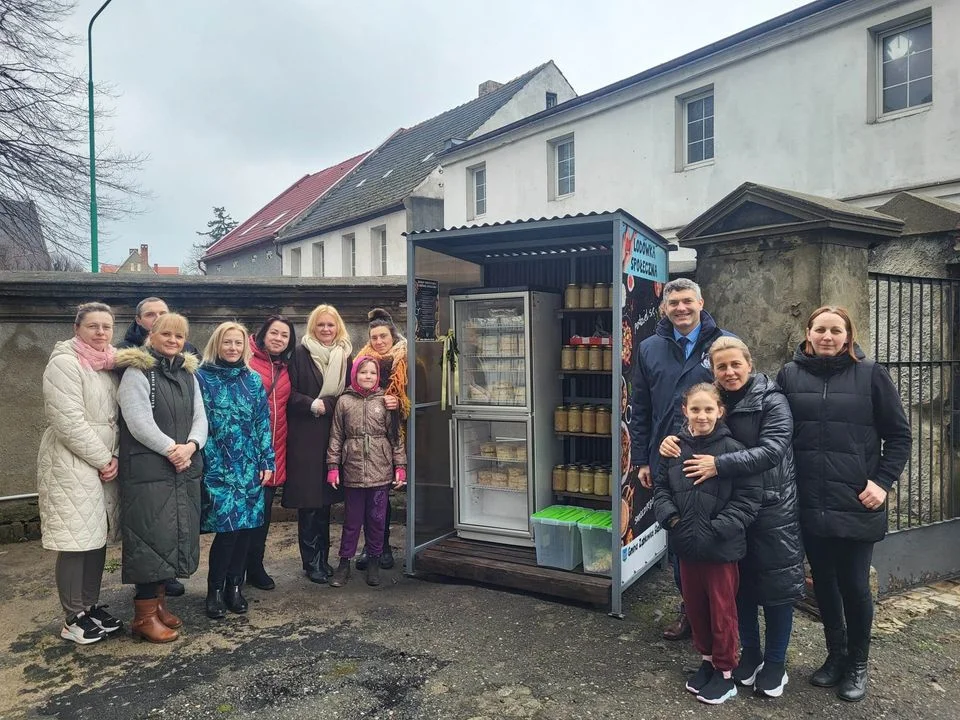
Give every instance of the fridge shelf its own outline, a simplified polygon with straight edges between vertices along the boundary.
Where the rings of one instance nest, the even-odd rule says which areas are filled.
[[[527,493],[527,487],[522,488],[517,488],[498,486],[487,485],[471,483],[467,485],[470,489],[481,490],[489,490],[513,493]]]
[[[606,495],[597,495],[574,492],[554,490],[554,494],[559,497],[565,497],[601,501],[610,501],[612,496]]]
[[[558,436],[580,437],[597,438],[610,438],[613,436],[609,434],[587,433],[577,432],[554,432]]]
[[[527,459],[525,458],[521,460],[517,459],[501,459],[496,457],[492,457],[479,455],[468,455],[466,459],[502,463],[527,464]]]

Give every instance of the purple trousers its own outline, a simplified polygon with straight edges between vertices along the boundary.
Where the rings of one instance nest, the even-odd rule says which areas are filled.
[[[356,554],[361,527],[364,531],[367,556],[378,557],[382,554],[385,530],[386,509],[389,498],[390,484],[377,487],[367,488],[357,488],[345,487],[345,510],[339,555],[340,559],[351,559]]]

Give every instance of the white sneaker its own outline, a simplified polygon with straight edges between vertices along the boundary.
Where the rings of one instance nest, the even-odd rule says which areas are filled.
[[[89,644],[100,641],[106,638],[106,634],[85,612],[81,612],[65,622],[60,634],[62,638],[83,645]]]

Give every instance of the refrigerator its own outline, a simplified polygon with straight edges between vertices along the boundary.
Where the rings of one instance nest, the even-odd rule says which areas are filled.
[[[450,426],[452,479],[455,489],[455,526],[459,537],[516,545],[534,545],[530,515],[552,503],[551,471],[554,464],[561,461],[562,449],[553,431],[553,410],[560,402],[559,363],[561,347],[559,313],[561,294],[513,287],[504,290],[476,289],[451,291],[451,319],[460,352],[453,385],[453,413]]]

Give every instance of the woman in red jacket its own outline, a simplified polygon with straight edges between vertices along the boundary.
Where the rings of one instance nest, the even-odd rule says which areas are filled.
[[[276,462],[276,471],[264,486],[265,515],[263,525],[252,532],[247,559],[246,581],[254,587],[264,590],[275,589],[275,582],[266,572],[263,565],[266,539],[269,530],[271,509],[276,488],[285,484],[286,474],[287,406],[291,391],[291,385],[287,367],[297,342],[294,325],[282,315],[270,315],[256,334],[250,338],[252,353],[250,367],[260,375],[267,394],[273,445]]]

